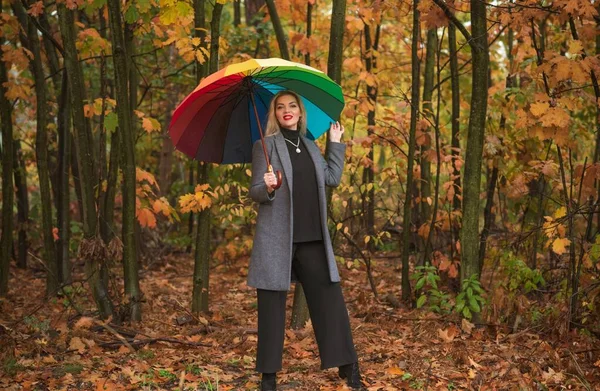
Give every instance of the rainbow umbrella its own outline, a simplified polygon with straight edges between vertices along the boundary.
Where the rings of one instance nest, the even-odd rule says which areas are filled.
[[[314,140],[327,131],[331,122],[337,121],[344,106],[344,102],[341,87],[321,71],[305,65],[277,58],[253,59],[240,63],[230,65],[207,77],[183,100],[175,110],[169,128],[169,133],[176,148],[187,155],[197,160],[224,164],[251,162],[253,142],[264,137],[262,130],[266,124],[268,108],[272,97],[281,90],[292,90],[301,96],[307,112],[307,137]],[[263,149],[268,168],[270,166],[263,139]]]

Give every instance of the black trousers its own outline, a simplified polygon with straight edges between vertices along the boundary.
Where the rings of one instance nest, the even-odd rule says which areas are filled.
[[[357,355],[354,347],[348,314],[341,289],[340,284],[331,282],[327,265],[324,245],[321,241],[294,244],[292,267],[298,281],[302,284],[307,301],[310,316],[319,350],[321,361],[321,369],[329,368],[357,362]],[[285,319],[287,291],[273,291],[257,289],[258,307],[258,345],[256,363],[256,371],[264,373],[274,373],[281,370],[285,330]]]

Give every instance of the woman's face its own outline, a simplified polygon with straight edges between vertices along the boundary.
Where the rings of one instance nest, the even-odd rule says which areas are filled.
[[[297,130],[298,123],[300,119],[301,115],[301,111],[299,105],[294,96],[290,95],[281,95],[277,100],[275,106],[275,112],[279,125],[285,128],[293,130]]]

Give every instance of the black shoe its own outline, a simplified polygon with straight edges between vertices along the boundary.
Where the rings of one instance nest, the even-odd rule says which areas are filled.
[[[338,368],[339,372],[338,373],[340,378],[347,380],[347,386],[355,390],[363,390],[364,388],[361,381],[361,377],[358,362],[349,364],[343,365]]]
[[[261,387],[261,391],[276,391],[276,373],[264,373],[262,374]]]

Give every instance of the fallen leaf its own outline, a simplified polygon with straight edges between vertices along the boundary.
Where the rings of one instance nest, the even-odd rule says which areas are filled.
[[[438,329],[438,335],[444,342],[448,343],[453,341],[458,334],[459,333],[459,329],[455,326],[451,326],[447,328],[449,329],[444,330],[442,329]]]
[[[468,357],[470,365],[477,369],[483,368],[482,367],[482,366],[474,361],[470,356]]]
[[[82,317],[74,324],[74,329],[89,329],[94,323],[94,319],[89,317]]]
[[[468,334],[471,334],[473,327],[474,329],[474,324],[468,321],[467,319],[463,318],[461,324],[461,329]]]
[[[78,337],[73,337],[70,342],[69,345],[69,349],[72,350],[77,350],[80,354],[86,352],[84,351],[88,348],[87,347],[83,341]]]
[[[386,372],[391,375],[398,376],[404,375],[405,371],[400,368],[396,367],[391,367],[387,369]]]

